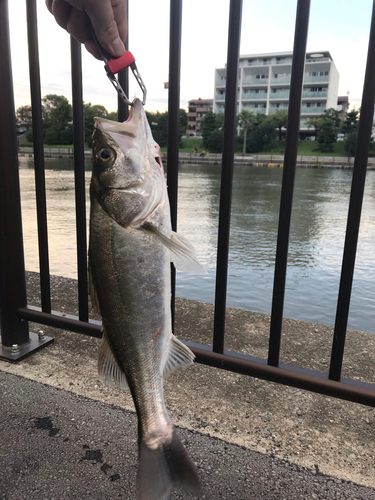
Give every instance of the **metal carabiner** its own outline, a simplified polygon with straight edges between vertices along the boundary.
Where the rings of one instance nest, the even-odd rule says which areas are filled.
[[[91,27],[91,32],[94,40],[102,58],[105,63],[105,69],[108,77],[125,104],[132,106],[133,102],[129,100],[115,75],[116,74],[123,69],[130,67],[136,80],[141,88],[143,96],[142,100],[142,104],[145,105],[147,94],[147,90],[137,68],[133,54],[129,51],[125,51],[124,55],[118,58],[112,58],[110,54],[102,47],[94,31],[93,27]]]

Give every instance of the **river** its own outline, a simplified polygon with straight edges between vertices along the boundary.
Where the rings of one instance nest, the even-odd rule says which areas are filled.
[[[286,317],[330,325],[334,323],[351,182],[352,171],[335,169],[302,169],[297,168],[290,239],[284,313]],[[252,168],[239,166],[234,168],[234,176],[229,261],[227,306],[270,314],[271,308],[273,276],[282,175],[282,168]],[[200,260],[209,273],[201,277],[178,271],[176,293],[180,297],[214,303],[215,285],[217,233],[220,189],[220,167],[212,165],[180,165],[178,211],[178,231],[190,238],[196,248]],[[77,279],[76,262],[76,244],[74,214],[75,209],[73,164],[71,159],[46,159],[47,208],[48,212],[50,265],[51,273]],[[369,171],[367,176],[348,328],[375,333],[375,171]],[[37,241],[33,162],[31,158],[20,158],[20,173],[26,270],[39,271]],[[88,188],[90,176],[90,163],[88,161],[86,175]],[[89,201],[87,188],[87,214],[89,214]]]

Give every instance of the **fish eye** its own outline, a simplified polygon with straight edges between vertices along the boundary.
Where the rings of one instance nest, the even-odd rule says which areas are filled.
[[[97,158],[103,161],[107,161],[111,159],[112,157],[112,153],[109,149],[103,148],[97,154]]]

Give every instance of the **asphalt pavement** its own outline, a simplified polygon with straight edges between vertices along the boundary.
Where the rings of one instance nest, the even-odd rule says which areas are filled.
[[[136,499],[135,483],[137,466],[137,421],[135,413],[113,405],[86,398],[62,389],[58,389],[23,377],[0,371],[0,500],[95,500]],[[257,452],[196,431],[178,428],[178,432],[192,458],[197,465],[204,492],[203,498],[209,500],[225,499],[248,500],[334,500],[375,500],[375,490],[355,483],[321,474],[317,466],[314,470],[304,468],[273,456]],[[170,496],[171,500],[195,498],[175,489]]]

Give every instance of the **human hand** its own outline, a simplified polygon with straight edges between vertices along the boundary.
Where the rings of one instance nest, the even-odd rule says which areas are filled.
[[[90,20],[98,39],[103,47],[113,56],[118,57],[124,54],[125,50],[124,44],[127,34],[127,0],[45,0],[48,9],[53,15],[57,23],[71,34],[78,41],[85,44],[86,49],[97,59],[101,59],[100,54],[92,37],[90,24]]]

